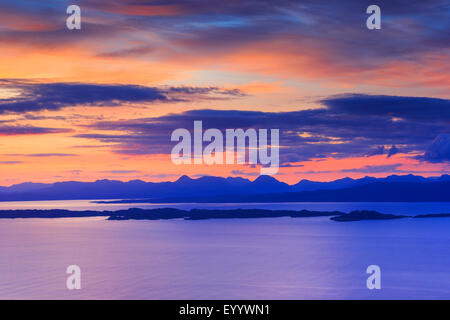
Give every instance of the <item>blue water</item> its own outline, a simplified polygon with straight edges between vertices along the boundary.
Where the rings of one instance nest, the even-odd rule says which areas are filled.
[[[57,209],[80,210],[116,210],[132,208],[145,208],[149,209],[160,208],[167,208],[190,209],[195,208],[214,209],[218,208],[223,209],[250,208],[269,209],[303,210],[330,211],[338,210],[344,212],[349,212],[355,210],[375,210],[382,213],[415,215],[420,214],[443,213],[450,213],[450,202],[416,202],[412,203],[404,202],[309,202],[287,203],[179,203],[175,204],[169,203],[159,203],[155,204],[137,203],[124,204],[110,203],[94,203],[100,200],[58,200],[56,201],[31,201],[9,202],[0,202],[0,210],[27,209]]]
[[[189,221],[179,220],[157,221],[107,221],[102,218],[32,219],[0,220],[0,299],[254,299],[450,299],[450,218],[424,219],[407,219],[387,221],[367,221],[344,223],[331,221],[326,217],[314,218],[289,218]],[[448,204],[355,203],[345,204],[316,203],[312,204],[265,204],[261,206],[272,208],[303,208],[323,210],[334,209],[346,211],[358,208],[374,209],[390,213],[434,213],[448,210]],[[82,269],[82,290],[66,290],[66,267],[75,264]],[[366,285],[366,267],[377,264],[381,269],[381,290],[367,290]],[[77,205],[93,205],[86,202]]]

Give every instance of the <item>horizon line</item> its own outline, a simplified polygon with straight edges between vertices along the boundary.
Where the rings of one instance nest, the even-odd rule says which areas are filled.
[[[281,181],[270,175],[260,175],[252,180],[248,178],[240,176],[230,176],[224,177],[222,176],[204,175],[197,177],[196,176],[192,177],[186,174],[178,176],[175,180],[157,181],[148,181],[140,179],[123,180],[117,179],[109,179],[107,178],[90,181],[68,180],[51,182],[39,182],[27,181],[16,183],[6,186],[0,186],[0,188],[8,188],[19,185],[26,184],[38,184],[53,185],[59,183],[75,182],[80,183],[93,183],[103,181],[119,182],[124,183],[128,183],[136,181],[147,183],[153,183],[157,184],[162,183],[174,183],[185,177],[191,180],[198,180],[204,178],[220,178],[225,180],[230,178],[237,179],[242,179],[254,182],[262,177],[268,177],[273,179],[278,182],[283,183],[289,186],[296,185],[302,181],[306,181],[322,183],[328,183],[348,179],[354,180],[358,180],[370,178],[377,179],[383,179],[394,176],[398,177],[402,177],[411,176],[418,177],[426,179],[436,179],[441,178],[444,176],[449,176],[448,172],[440,175],[427,177],[420,175],[410,173],[408,174],[389,174],[385,176],[380,177],[376,177],[368,175],[361,178],[356,178],[346,177],[333,180],[326,181],[322,181],[305,179],[301,179],[296,182],[291,184]]]

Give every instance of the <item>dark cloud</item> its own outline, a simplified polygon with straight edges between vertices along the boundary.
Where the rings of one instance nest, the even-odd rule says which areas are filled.
[[[403,165],[399,163],[398,164],[380,165],[368,165],[361,168],[347,169],[340,170],[343,172],[347,172],[352,173],[356,172],[361,173],[375,173],[396,172],[409,172],[407,171],[398,170],[398,166],[399,167]]]
[[[450,100],[433,98],[419,97],[412,97],[373,95],[354,94],[334,96],[320,101],[325,105],[337,112],[355,115],[370,116],[391,117],[394,121],[409,120],[417,120],[421,121],[426,120],[430,121],[441,120],[446,120],[450,119]]]
[[[338,158],[364,155],[385,152],[380,146],[387,145],[393,146],[387,152],[389,157],[399,152],[397,145],[401,145],[401,151],[405,153],[424,152],[429,143],[439,134],[450,131],[448,124],[450,117],[446,109],[448,101],[444,100],[427,98],[431,105],[423,104],[422,111],[415,110],[413,118],[404,117],[401,121],[393,120],[390,112],[363,112],[354,108],[344,108],[329,102],[334,98],[329,98],[327,108],[321,109],[286,112],[270,112],[227,110],[192,110],[177,114],[171,114],[159,117],[122,121],[108,121],[98,122],[92,125],[93,129],[105,131],[121,131],[123,134],[81,134],[76,137],[92,139],[115,144],[115,152],[129,154],[168,154],[173,146],[170,140],[171,132],[178,128],[185,128],[192,132],[194,120],[201,120],[204,129],[215,128],[223,131],[230,128],[280,129],[281,161],[283,165],[293,162],[309,160],[313,158],[330,157]],[[378,100],[374,96],[372,101],[378,101],[381,109],[387,104],[392,106],[393,110],[397,110],[396,101],[405,102],[399,97],[392,97],[392,101],[383,96]],[[350,104],[365,107],[358,100],[366,100],[367,96],[351,95],[347,98]],[[434,118],[427,115],[422,118],[417,116],[421,113],[426,114],[438,102],[441,106],[441,113],[435,112]],[[414,102],[414,98],[405,96],[405,100]],[[376,109],[373,104],[368,109]]]
[[[35,157],[39,157],[37,158],[46,157],[68,157],[79,156],[75,154],[59,153],[37,153],[35,154],[7,154],[7,156],[16,156]]]
[[[377,155],[381,155],[385,153],[385,147],[383,146],[380,146],[376,147],[369,151],[367,155],[369,157]]]
[[[418,158],[431,162],[435,162],[435,163],[439,162],[450,161],[450,134],[440,134],[431,144],[427,149],[424,155]]]
[[[28,120],[57,120],[66,121],[67,119],[67,117],[63,116],[45,116],[41,115],[25,114],[23,117],[23,119]]]
[[[71,129],[55,128],[40,127],[30,126],[23,126],[17,125],[11,126],[7,125],[9,126],[0,126],[0,136],[4,136],[25,135],[48,134],[63,133],[71,132],[72,130]]]
[[[400,152],[400,151],[397,147],[393,145],[389,150],[388,153],[387,157],[389,158],[396,154]]]
[[[245,94],[235,89],[223,89],[215,87],[149,87],[134,85],[98,84],[70,83],[39,83],[24,81],[4,79],[0,81],[0,87],[8,88],[12,88],[21,92],[20,96],[0,100],[0,113],[20,113],[32,111],[51,110],[58,110],[65,107],[74,106],[118,106],[125,103],[144,103],[176,101],[188,101],[196,99],[221,99],[241,96]]]

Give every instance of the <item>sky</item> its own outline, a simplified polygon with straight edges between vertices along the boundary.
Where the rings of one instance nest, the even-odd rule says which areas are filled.
[[[340,1],[300,0],[164,0],[79,1],[51,0],[43,1],[3,0],[0,6],[0,185],[5,186],[23,182],[92,181],[99,179],[162,181],[172,181],[185,174],[194,177],[206,175],[257,178],[261,168],[253,165],[175,165],[169,157],[175,142],[170,141],[171,132],[178,128],[193,130],[194,121],[202,120],[204,129],[260,128],[280,128],[280,168],[276,179],[294,184],[302,179],[329,181],[345,177],[384,176],[395,174],[419,174],[425,176],[436,176],[450,172],[450,3],[445,0],[416,1],[396,0],[383,1],[345,0]],[[366,27],[367,7],[375,3],[381,8],[381,30],[370,30]],[[70,30],[66,27],[67,7],[72,4],[81,7],[81,30]]]

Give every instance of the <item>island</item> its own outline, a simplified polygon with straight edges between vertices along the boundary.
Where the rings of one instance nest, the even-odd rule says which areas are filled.
[[[383,214],[376,211],[361,210],[359,211],[353,211],[347,214],[340,215],[332,217],[331,220],[342,222],[360,221],[365,220],[389,220],[406,218],[410,218],[412,216],[401,215],[387,214]]]
[[[450,217],[450,213],[443,213],[439,214],[423,214],[415,216],[413,217],[416,218],[445,218]]]
[[[227,210],[211,209],[194,209],[187,211],[188,210],[170,209],[154,209],[150,210],[138,209],[131,210],[133,211],[118,212],[110,216],[107,220],[149,220],[172,219],[198,220],[215,219],[239,219],[262,218],[273,218],[288,217],[295,218],[329,216],[338,216],[344,214],[343,212],[335,211],[313,211],[303,210],[299,211],[289,210],[275,210],[253,209],[231,209]]]
[[[339,222],[347,222],[369,220],[388,220],[410,218],[435,218],[450,217],[450,213],[420,215],[416,216],[385,214],[374,211],[366,210],[354,211],[347,213],[338,211],[282,210],[250,209],[198,209],[184,210],[173,208],[143,209],[138,208],[129,208],[131,209],[112,211],[96,211],[92,210],[82,211],[76,211],[60,209],[38,210],[0,210],[0,219],[17,219],[40,218],[70,218],[93,217],[105,217],[108,221],[135,220],[165,220],[176,219],[191,220],[224,219],[244,219],[267,218],[280,218],[284,217],[297,218],[320,217],[330,217],[331,220]]]
[[[0,219],[37,218],[67,218],[90,217],[107,217],[107,220],[162,220],[175,219],[194,220],[217,219],[238,219],[261,218],[276,218],[285,217],[298,218],[305,217],[338,216],[346,213],[338,211],[314,211],[302,210],[298,211],[290,210],[274,210],[252,209],[232,209],[228,210],[212,209],[200,209],[184,210],[172,208],[145,209],[135,208],[130,208],[130,209],[114,211],[76,211],[56,209],[50,210],[0,210]]]

